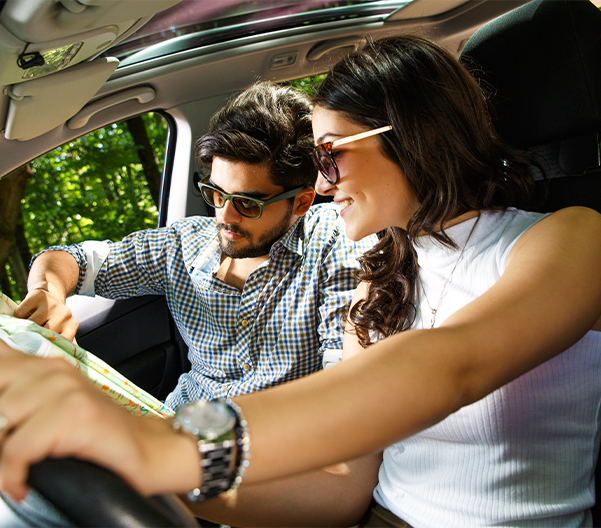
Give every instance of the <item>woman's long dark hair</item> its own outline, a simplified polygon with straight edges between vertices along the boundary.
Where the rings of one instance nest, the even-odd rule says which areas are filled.
[[[352,53],[335,65],[319,88],[314,98],[315,105],[339,112],[352,122],[370,129],[392,124],[392,131],[376,136],[382,153],[400,167],[420,205],[405,229],[390,227],[380,233],[381,240],[360,259],[361,268],[358,278],[369,283],[368,298],[355,304],[348,316],[363,347],[370,345],[374,336],[385,337],[409,328],[414,323],[418,265],[413,243],[420,232],[426,232],[447,246],[457,247],[442,229],[446,222],[468,211],[526,206],[531,196],[534,182],[531,170],[532,159],[525,153],[514,150],[501,141],[492,125],[484,93],[466,69],[443,48],[421,37],[403,36],[368,42],[367,47]]]

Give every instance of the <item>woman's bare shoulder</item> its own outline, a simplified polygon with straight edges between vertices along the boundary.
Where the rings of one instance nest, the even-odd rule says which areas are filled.
[[[539,253],[541,257],[545,254],[553,254],[562,253],[565,258],[575,257],[580,250],[586,248],[594,251],[597,246],[601,253],[601,213],[589,208],[578,206],[573,206],[556,211],[542,219],[527,230],[518,240],[511,251],[507,262],[508,267],[513,256],[522,251],[530,249]],[[576,251],[571,255],[569,251]]]

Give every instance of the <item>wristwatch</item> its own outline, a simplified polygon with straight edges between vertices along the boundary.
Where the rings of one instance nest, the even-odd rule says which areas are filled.
[[[198,400],[181,406],[177,409],[172,425],[175,430],[190,434],[196,438],[201,456],[202,485],[188,493],[188,498],[194,502],[202,501],[215,496],[229,489],[233,484],[236,477],[236,470],[232,465],[233,448],[236,444],[236,418],[233,411],[224,400]]]

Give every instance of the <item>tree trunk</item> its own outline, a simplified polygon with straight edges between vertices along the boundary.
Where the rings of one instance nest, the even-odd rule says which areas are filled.
[[[131,134],[136,147],[137,153],[140,160],[150,193],[157,208],[159,207],[159,201],[161,177],[154,151],[149,140],[145,125],[143,120],[139,115],[126,121],[127,127]]]
[[[0,291],[6,295],[14,299],[14,295],[12,291],[12,287],[5,266],[1,266],[0,269]]]
[[[22,261],[27,269],[29,268],[29,264],[31,260],[32,256],[31,252],[26,235],[22,215],[20,215],[17,224],[15,236],[15,241],[17,249],[20,255]]]
[[[13,250],[19,222],[22,218],[21,202],[23,198],[27,181],[33,174],[32,170],[28,164],[26,164],[8,174],[0,179],[0,277],[2,284],[2,288],[5,289],[8,283],[8,278],[2,276],[5,271],[5,267]],[[12,294],[9,287],[7,292],[8,296]]]
[[[22,300],[27,294],[27,289],[28,269],[23,260],[17,246],[15,246],[9,258],[9,264],[12,278],[15,284],[16,295],[13,294],[13,298]]]

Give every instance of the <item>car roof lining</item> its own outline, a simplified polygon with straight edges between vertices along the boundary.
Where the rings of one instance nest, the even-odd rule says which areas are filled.
[[[258,79],[269,79],[277,82],[314,75],[327,71],[349,48],[334,45],[316,61],[307,60],[307,56],[315,46],[329,46],[328,41],[336,42],[351,37],[360,39],[369,34],[376,38],[392,33],[417,31],[438,40],[458,54],[462,41],[470,36],[475,28],[497,14],[494,10],[503,10],[497,1],[491,6],[480,3],[469,10],[469,16],[460,22],[461,17],[446,18],[438,16],[435,20],[421,19],[418,25],[405,19],[388,21],[356,22],[349,20],[343,24],[333,24],[325,31],[319,26],[308,27],[301,31],[280,31],[268,36],[259,35],[224,43],[205,49],[188,50],[181,56],[165,58],[149,68],[148,64],[136,64],[117,70],[89,102],[138,86],[150,86],[157,95],[151,102],[141,103],[134,99],[102,110],[94,114],[84,127],[71,131],[65,126],[60,126],[23,144],[0,137],[0,175],[5,173],[67,141],[112,122],[155,109],[168,110],[187,102],[205,100],[242,89]],[[299,53],[296,62],[286,67],[270,69],[270,61],[275,55]],[[7,105],[5,96],[0,93],[0,123],[3,123]],[[10,148],[10,156],[6,155]]]

